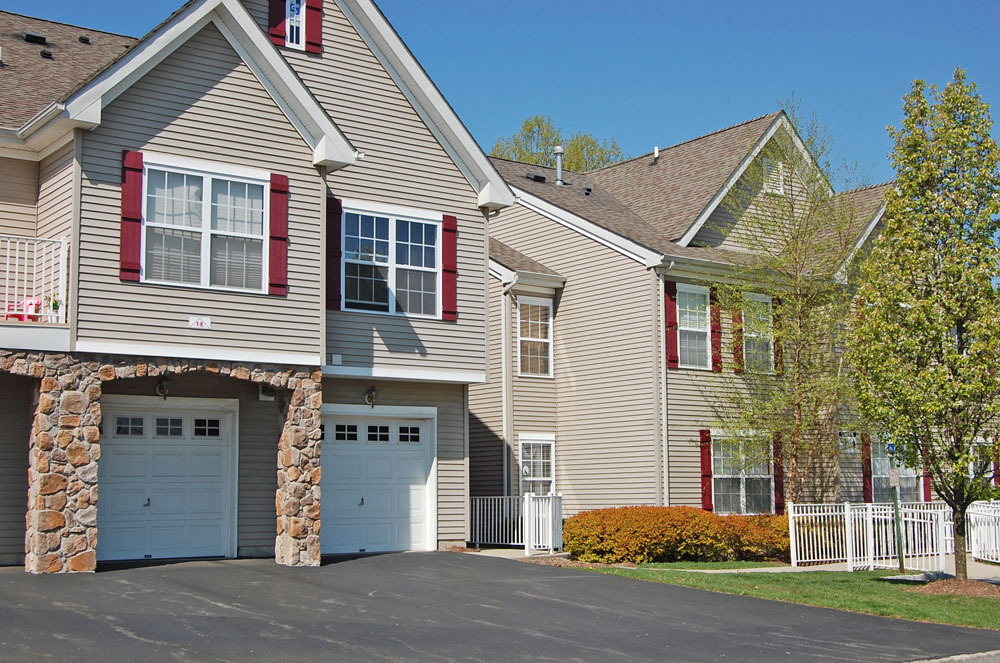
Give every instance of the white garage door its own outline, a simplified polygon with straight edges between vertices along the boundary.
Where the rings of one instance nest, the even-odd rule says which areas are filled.
[[[102,457],[99,462],[98,558],[104,560],[231,556],[233,552],[233,413],[223,411],[182,409],[175,406],[148,407],[117,405],[103,407]]]
[[[325,421],[325,439],[322,451],[322,518],[321,541],[323,553],[376,552],[433,549],[437,544],[428,540],[428,483],[433,450],[430,427],[428,421],[378,418],[332,417]]]

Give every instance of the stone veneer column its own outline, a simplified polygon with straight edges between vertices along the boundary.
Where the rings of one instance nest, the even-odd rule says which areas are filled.
[[[288,566],[318,566],[320,562],[320,482],[321,476],[320,457],[322,438],[322,375],[321,371],[298,371],[288,379],[287,385],[290,395],[283,430],[278,443],[277,466],[278,488],[276,493],[277,533],[275,545],[276,562]]]
[[[13,360],[8,370],[14,374],[24,374],[41,379],[39,397],[30,438],[25,548],[25,569],[33,573],[88,572],[96,569],[98,476],[98,462],[100,455],[101,389],[97,363],[80,362],[67,355],[24,355]]]

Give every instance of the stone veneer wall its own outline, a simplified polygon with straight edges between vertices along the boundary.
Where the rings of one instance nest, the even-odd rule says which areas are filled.
[[[283,403],[286,416],[282,434],[277,443],[276,562],[292,566],[318,566],[320,562],[320,470],[322,386],[320,369],[225,362],[0,350],[0,372],[40,379],[40,392],[30,438],[25,548],[25,567],[28,572],[47,573],[92,571],[96,569],[98,487],[102,383],[113,380],[201,372],[269,385],[285,391]]]

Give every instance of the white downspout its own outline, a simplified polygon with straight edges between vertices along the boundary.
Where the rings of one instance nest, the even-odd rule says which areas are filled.
[[[511,323],[510,304],[507,293],[509,289],[509,285],[501,294],[501,362],[502,418],[503,469],[503,497],[509,496],[510,490],[510,479],[509,475],[510,463],[509,442],[511,438],[510,433],[510,398],[509,391],[511,379],[510,370],[510,329]]]
[[[665,276],[657,270],[659,298],[656,307],[659,312],[657,333],[659,353],[658,358],[662,377],[658,380],[660,393],[662,418],[661,429],[662,451],[663,492],[663,506],[670,506],[670,492],[669,451],[670,447],[667,385],[668,379],[667,356],[665,326],[666,322],[665,313]]]

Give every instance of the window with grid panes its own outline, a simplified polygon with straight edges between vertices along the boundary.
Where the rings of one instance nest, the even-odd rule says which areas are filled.
[[[725,514],[755,514],[772,513],[774,508],[773,498],[774,494],[770,447],[766,441],[753,438],[739,438],[712,435],[713,504],[715,512]]]
[[[552,377],[552,301],[547,299],[524,297],[518,297],[518,307],[519,374],[523,376]]]
[[[285,23],[286,31],[286,46],[293,48],[305,49],[305,17],[304,4],[303,0],[286,0],[286,19]]]
[[[874,503],[894,502],[893,490],[890,485],[889,474],[890,469],[894,467],[898,469],[900,478],[900,502],[916,502],[921,501],[921,478],[917,470],[898,463],[888,451],[887,443],[877,437],[873,436],[871,446],[872,486]]]
[[[772,298],[766,295],[751,293],[745,293],[743,299],[743,328],[744,362],[746,371],[761,373],[769,373],[774,371],[774,351]]]
[[[709,288],[684,284],[677,284],[677,305],[679,356],[679,366],[689,368],[710,368],[711,361],[710,340],[710,311]]]
[[[521,494],[532,493],[536,495],[546,495],[554,491],[554,443],[550,441],[521,441],[521,455],[520,459],[521,471]]]

